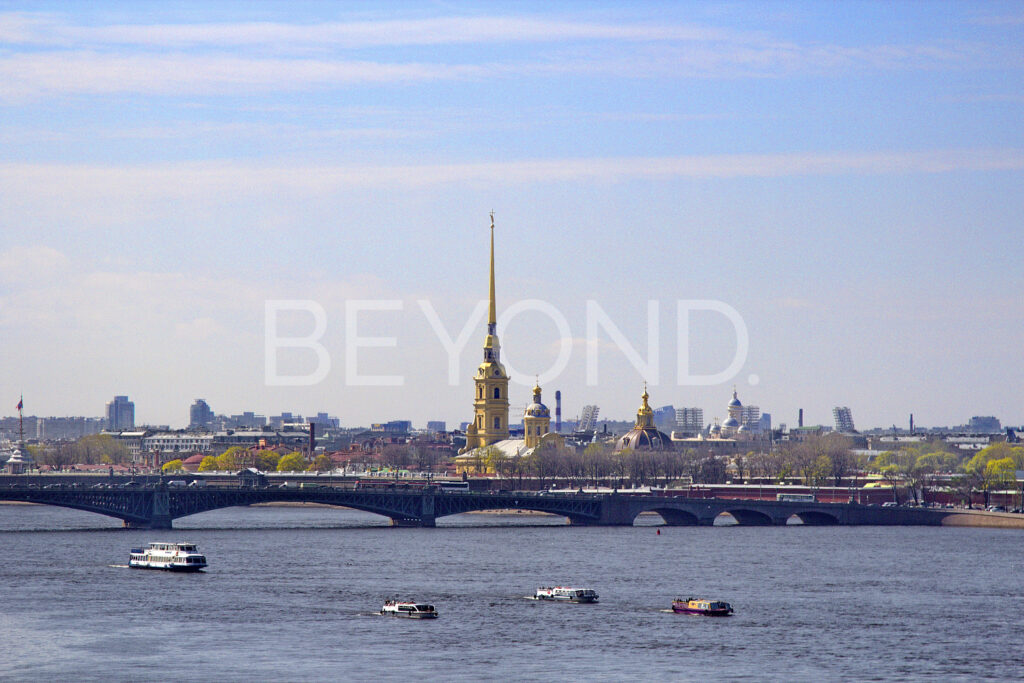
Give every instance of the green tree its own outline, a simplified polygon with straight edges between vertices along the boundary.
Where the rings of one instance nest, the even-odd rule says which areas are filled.
[[[266,472],[269,471],[275,471],[281,455],[273,450],[263,449],[255,452],[255,466],[258,470]]]
[[[232,446],[216,458],[217,469],[224,471],[240,470],[248,465],[247,459],[247,449],[241,446]]]
[[[968,465],[969,472],[973,472],[980,481],[980,487],[984,494],[984,505],[989,506],[991,492],[1015,487],[1015,463],[1011,457],[987,460],[975,456]]]
[[[381,458],[383,463],[396,470],[407,469],[412,461],[409,444],[388,444],[382,449]]]
[[[27,447],[31,456],[36,463],[42,465],[48,465],[55,470],[64,470],[76,462],[74,448],[74,444],[61,442],[55,445],[41,446],[32,445]]]
[[[596,484],[598,483],[610,474],[612,470],[611,459],[611,448],[607,443],[601,442],[595,442],[586,446],[582,454],[586,476]]]
[[[491,446],[486,449],[483,455],[483,459],[487,469],[494,472],[499,480],[508,472],[509,458],[501,449]]]
[[[998,460],[1009,458],[1014,464],[1016,469],[1024,470],[1024,446],[1011,444],[1006,442],[999,442],[990,445],[978,452],[975,458],[980,458],[987,462],[993,460]]]
[[[528,471],[537,479],[539,488],[546,488],[546,480],[558,475],[562,465],[560,449],[553,442],[543,443],[532,451],[526,458]]]
[[[308,465],[303,455],[296,451],[282,456],[278,462],[277,471],[282,472],[293,472],[306,470]]]
[[[215,471],[218,469],[217,458],[211,455],[208,455],[203,458],[199,466],[198,471],[203,472]]]
[[[955,454],[947,452],[935,452],[922,455],[917,459],[917,466],[921,468],[926,469],[933,473],[944,472],[954,472],[960,464],[960,458]]]
[[[318,454],[315,458],[309,468],[312,471],[323,472],[330,471],[333,467],[333,463],[330,458],[330,457],[325,454]]]
[[[180,459],[175,459],[169,461],[162,465],[161,470],[164,473],[179,472],[184,471],[183,461]]]
[[[75,462],[90,464],[98,464],[104,462],[110,464],[122,464],[129,461],[130,455],[126,445],[107,434],[96,434],[83,437],[76,441],[74,446],[75,456]]]

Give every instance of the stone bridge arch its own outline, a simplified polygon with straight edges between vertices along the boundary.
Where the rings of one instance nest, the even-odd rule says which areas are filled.
[[[764,512],[742,507],[728,507],[722,509],[718,514],[727,513],[733,517],[739,525],[750,526],[770,526],[776,523],[772,517]]]
[[[839,524],[840,520],[837,516],[818,510],[805,510],[794,512],[792,516],[797,516],[804,525],[813,526],[826,526]]]
[[[661,516],[666,526],[696,526],[700,524],[700,520],[696,515],[689,511],[677,508],[669,507],[653,507],[640,512],[652,512]]]

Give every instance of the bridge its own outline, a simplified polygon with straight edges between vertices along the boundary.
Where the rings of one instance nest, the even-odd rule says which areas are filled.
[[[652,495],[527,492],[490,492],[446,491],[431,487],[416,489],[357,489],[327,486],[313,488],[245,487],[170,488],[163,484],[135,487],[86,488],[61,484],[42,487],[30,484],[0,487],[0,500],[68,507],[118,518],[129,528],[170,529],[175,519],[220,508],[277,502],[314,503],[358,509],[390,518],[394,526],[434,527],[438,518],[472,511],[518,509],[542,512],[566,517],[573,526],[631,526],[640,513],[658,513],[669,526],[710,526],[721,513],[728,513],[741,525],[785,525],[794,515],[806,525],[941,525],[950,511],[904,507],[887,508],[857,504],[670,497]]]

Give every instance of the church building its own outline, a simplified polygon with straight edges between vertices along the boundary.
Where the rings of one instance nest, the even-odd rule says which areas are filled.
[[[494,235],[494,220],[492,212],[491,219],[489,298],[489,315],[483,349],[483,358],[474,377],[474,417],[466,432],[466,446],[455,459],[457,471],[480,474],[492,471],[482,457],[490,448],[496,448],[504,457],[521,457],[527,455],[542,444],[551,441],[564,445],[564,439],[550,432],[550,410],[542,403],[539,383],[533,388],[533,402],[527,406],[523,416],[524,439],[511,439],[509,431],[509,377],[500,360],[500,344],[496,330],[496,317]]]

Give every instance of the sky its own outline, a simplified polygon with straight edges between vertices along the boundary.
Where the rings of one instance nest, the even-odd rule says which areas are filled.
[[[330,413],[351,426],[396,419],[447,421],[450,428],[472,418],[472,376],[482,356],[491,216],[494,212],[499,329],[515,419],[539,378],[549,407],[560,389],[566,420],[587,404],[599,404],[602,418],[632,419],[646,381],[652,406],[703,407],[706,421],[723,417],[733,390],[781,423],[831,424],[833,406],[850,406],[857,427],[961,424],[974,415],[994,415],[1010,426],[1024,424],[1021,219],[1024,207],[1024,13],[1021,3],[903,2],[814,3],[656,2],[89,3],[0,1],[0,396],[11,415],[22,393],[27,415],[102,415],[113,395],[126,394],[135,402],[137,423],[185,425],[192,400],[202,396],[217,413]]]

